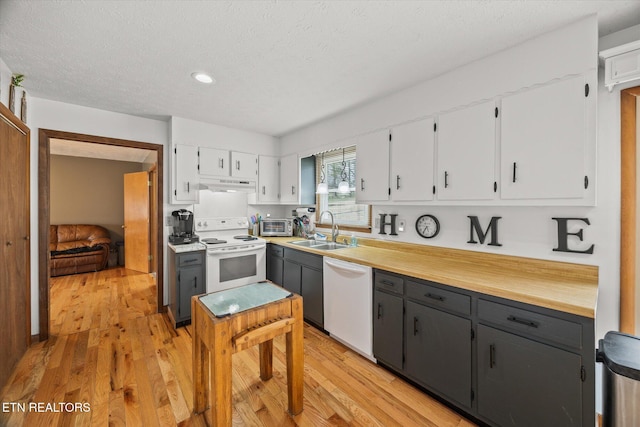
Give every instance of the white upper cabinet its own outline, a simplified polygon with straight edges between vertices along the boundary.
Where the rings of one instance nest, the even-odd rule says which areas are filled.
[[[202,176],[215,176],[219,177],[224,176],[229,176],[229,151],[225,150],[205,147],[199,147],[199,174]]]
[[[254,180],[257,178],[258,172],[258,156],[254,154],[231,151],[231,176],[241,178],[248,178]]]
[[[176,204],[184,204],[197,202],[199,197],[198,187],[199,183],[198,170],[198,148],[194,146],[175,144],[173,152],[173,173],[171,195],[171,203]]]
[[[299,187],[299,162],[297,153],[288,156],[280,158],[280,203],[299,203],[300,194]]]
[[[356,158],[356,202],[361,203],[388,201],[390,192],[389,181],[389,138],[390,134],[388,130],[383,130],[370,133],[362,136],[357,139]]]
[[[279,203],[279,165],[278,167],[279,158],[270,156],[264,156],[258,156],[259,160],[258,188],[257,199],[258,203]]]
[[[589,123],[593,118],[587,107],[589,101],[595,102],[596,85],[590,85],[590,91],[586,86],[583,76],[563,80],[503,98],[502,102],[501,133],[501,198],[506,199],[584,199],[588,187],[595,184],[588,181],[593,178],[586,173],[587,168],[585,164],[586,152],[590,148],[589,141],[592,128]]]
[[[494,101],[489,101],[439,116],[437,127],[437,181],[438,185],[437,196],[438,200],[490,200],[495,198],[495,152],[496,130],[496,109]]]
[[[391,201],[424,201],[433,199],[434,144],[434,120],[430,118],[392,128],[391,149]],[[358,147],[357,157],[359,169],[361,154],[360,147]]]

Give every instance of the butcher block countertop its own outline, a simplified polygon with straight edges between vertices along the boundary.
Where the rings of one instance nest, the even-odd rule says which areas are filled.
[[[334,258],[417,278],[489,295],[569,313],[594,319],[597,300],[598,282],[598,267],[586,265],[478,252],[372,239],[358,239],[358,246],[327,251],[294,245],[289,242],[303,239],[296,237],[266,237],[269,242],[291,248]],[[342,242],[344,237],[340,235],[337,242]]]

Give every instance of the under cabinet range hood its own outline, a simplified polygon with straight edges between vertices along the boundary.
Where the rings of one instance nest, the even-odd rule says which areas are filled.
[[[213,179],[201,180],[199,184],[199,189],[204,190],[209,190],[215,192],[235,192],[256,193],[256,182],[248,179],[230,178],[220,178],[218,179]]]

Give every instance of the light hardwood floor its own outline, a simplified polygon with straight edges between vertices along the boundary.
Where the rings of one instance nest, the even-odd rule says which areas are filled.
[[[51,339],[35,344],[28,350],[1,394],[0,425],[15,426],[204,426],[204,418],[191,414],[193,397],[192,383],[191,326],[174,329],[165,314],[155,313],[155,284],[150,275],[137,273],[120,267],[101,272],[53,278],[51,292]],[[274,339],[273,378],[265,383],[259,380],[258,347],[233,355],[233,426],[474,426],[469,421],[390,373],[358,355],[307,324],[304,333],[305,355],[304,412],[292,418],[287,413],[286,371],[283,336]],[[60,405],[45,407],[59,402],[88,403],[89,411],[61,411]],[[29,402],[42,403],[44,411],[29,410]],[[25,404],[23,412],[17,404]]]

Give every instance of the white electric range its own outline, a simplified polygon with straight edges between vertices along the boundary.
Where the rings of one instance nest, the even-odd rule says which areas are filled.
[[[216,217],[214,218],[195,218],[195,229],[200,238],[200,243],[206,244],[207,293],[214,292],[266,280],[266,240],[258,237],[247,235],[249,225],[247,217]]]

